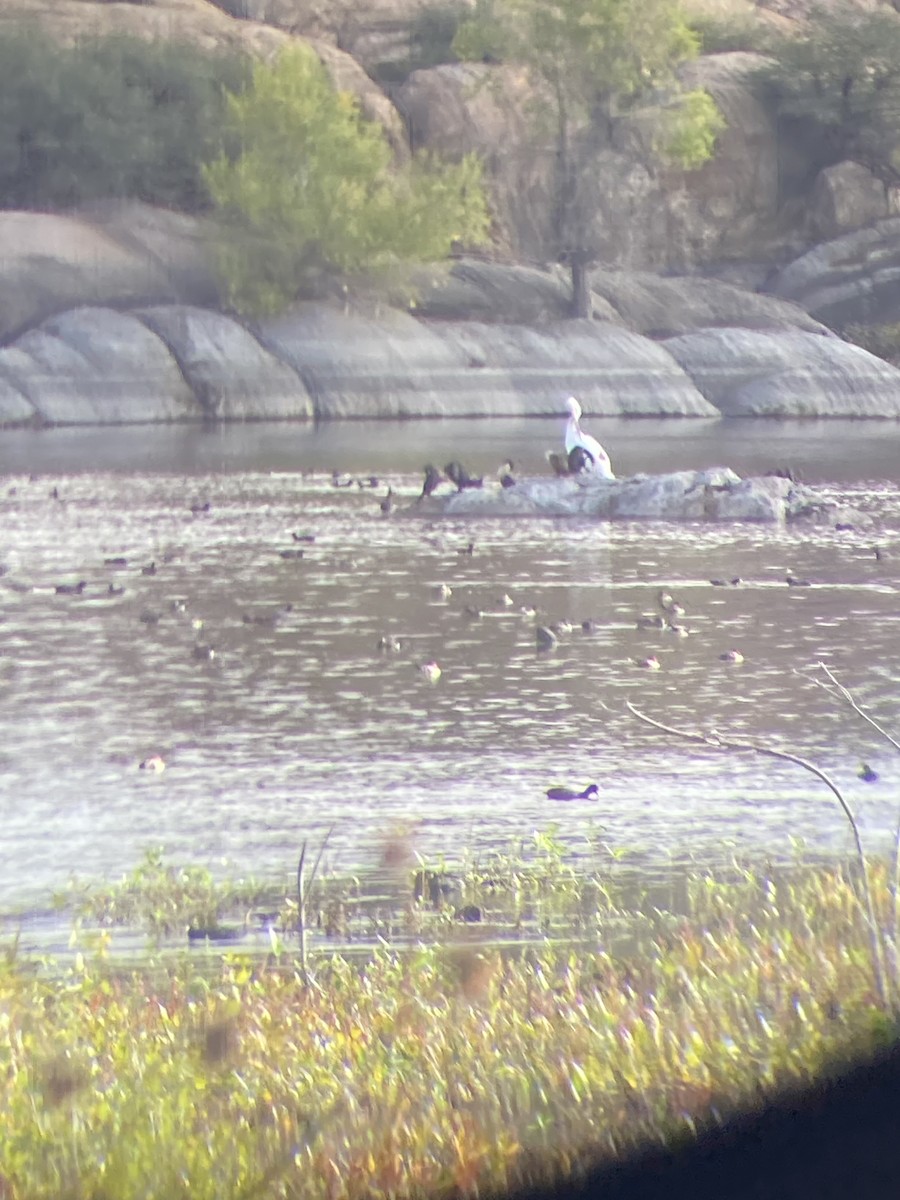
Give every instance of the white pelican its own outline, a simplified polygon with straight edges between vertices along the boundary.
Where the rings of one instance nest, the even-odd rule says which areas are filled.
[[[608,455],[599,442],[594,438],[582,431],[580,424],[582,410],[578,401],[573,395],[567,399],[565,406],[569,416],[565,434],[565,448],[568,456],[576,447],[580,447],[590,456],[593,463],[593,471],[599,473],[606,478],[615,478]]]

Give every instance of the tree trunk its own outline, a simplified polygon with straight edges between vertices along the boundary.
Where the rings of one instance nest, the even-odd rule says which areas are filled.
[[[570,256],[570,265],[572,285],[572,294],[570,314],[572,318],[590,318],[592,314],[592,306],[587,267],[587,263],[580,255],[574,254]]]

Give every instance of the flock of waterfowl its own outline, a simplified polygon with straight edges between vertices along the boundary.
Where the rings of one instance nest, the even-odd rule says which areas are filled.
[[[555,475],[560,477],[591,472],[608,479],[615,479],[608,454],[599,441],[581,428],[582,409],[577,399],[572,395],[564,402],[568,418],[564,434],[565,453],[548,451],[547,458]],[[449,461],[442,471],[432,464],[425,465],[423,484],[418,499],[424,499],[434,494],[443,482],[449,482],[460,492],[473,488],[483,488],[485,481],[483,476],[473,477],[459,461]],[[503,489],[514,488],[517,482],[514,473],[514,464],[508,460],[497,471],[497,481]]]
[[[482,606],[468,602],[459,606],[460,617],[477,622],[490,608],[497,612],[515,610],[534,623],[535,652],[543,654],[554,651],[570,634],[589,636],[602,630],[604,623],[589,615],[580,622],[550,619],[530,605],[518,605],[505,591]],[[568,417],[564,438],[565,454],[553,452],[548,456],[555,473],[567,474],[593,470],[605,478],[614,478],[609,456],[599,442],[581,429],[581,407],[573,396],[566,403]],[[688,639],[692,632],[686,604],[664,588],[656,591],[654,611],[637,614],[634,628],[667,639]],[[426,465],[419,499],[431,496],[445,483],[459,491],[486,486],[484,476],[472,476],[459,461],[450,461],[440,470],[432,464]],[[334,471],[331,476],[332,487],[374,492],[381,515],[391,516],[396,502],[395,482],[387,484],[373,474],[359,477]],[[213,663],[219,653],[214,640],[201,640],[202,619],[190,616],[182,600],[172,600],[173,612],[189,621],[193,636],[190,653],[197,663]],[[118,573],[130,571],[150,579],[159,573],[163,558],[134,562],[130,556],[118,555],[103,558],[103,566]],[[600,792],[596,782],[583,787],[556,785],[545,790],[548,801],[597,801]],[[302,560],[308,548],[315,543],[316,534],[296,529],[290,534],[290,545],[277,549],[281,558]],[[59,596],[84,597],[89,590],[97,595],[97,585],[79,579],[52,584],[52,592]],[[241,619],[248,625],[274,624],[290,615],[290,603],[270,612],[246,612]],[[444,671],[434,657],[411,662],[425,684],[437,685]],[[381,654],[394,655],[405,653],[404,640],[395,634],[383,633],[374,648]],[[163,755],[155,751],[139,761],[140,770],[158,775],[167,768]],[[633,667],[646,671],[662,671],[664,661],[653,651],[632,661]],[[511,488],[517,485],[512,461],[502,463],[493,486]],[[725,645],[717,655],[722,663],[737,666],[746,661],[742,650]],[[432,599],[449,603],[454,595],[455,581],[432,584]],[[164,611],[147,606],[137,613],[141,623],[149,627],[158,623]],[[206,499],[184,507],[193,519],[211,514],[212,504]],[[711,587],[739,588],[745,581],[736,575],[708,580]],[[127,587],[119,573],[108,584],[105,594],[112,597],[124,596]],[[783,577],[787,588],[811,587],[812,581],[789,572]],[[476,540],[469,538],[455,550],[461,559],[476,553]],[[861,764],[859,778],[865,782],[875,782],[879,776],[866,764]],[[63,502],[58,486],[50,494],[53,500]],[[885,552],[876,546],[873,555],[880,560]],[[15,580],[4,582],[17,591]]]

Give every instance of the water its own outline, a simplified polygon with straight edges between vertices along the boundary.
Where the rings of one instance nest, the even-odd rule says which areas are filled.
[[[8,568],[0,588],[0,910],[40,903],[72,877],[115,878],[157,844],[175,860],[271,877],[290,874],[301,842],[330,834],[329,865],[348,870],[374,865],[399,828],[422,855],[481,853],[558,822],[566,838],[602,838],[646,864],[789,854],[791,835],[818,849],[843,851],[849,844],[845,821],[825,788],[799,767],[748,753],[728,753],[665,737],[633,719],[625,701],[672,725],[756,737],[814,760],[847,792],[873,849],[887,844],[897,820],[900,771],[894,751],[812,681],[809,665],[823,660],[895,734],[900,719],[900,427],[880,423],[590,422],[620,473],[728,464],[743,473],[786,464],[874,517],[875,531],[582,523],[545,520],[437,522],[379,511],[387,483],[403,508],[419,492],[422,463],[460,456],[474,471],[493,470],[509,455],[527,471],[544,471],[543,450],[559,440],[559,422],[489,422],[5,432],[0,449],[0,559]],[[663,588],[685,605],[686,640],[635,626]],[[533,616],[575,625],[550,656],[535,653]],[[547,786],[600,784],[600,803],[552,804],[543,796]],[[379,476],[379,488],[334,488],[331,469]],[[433,658],[443,675],[431,685],[417,668]],[[167,762],[161,775],[137,767],[151,753]],[[856,778],[862,760],[880,774],[871,786]],[[655,652],[663,669],[644,671],[634,661]],[[83,582],[82,595],[56,594],[56,585]],[[400,639],[399,652],[378,651],[385,634]],[[746,656],[742,665],[719,660],[733,646]],[[741,586],[713,587],[710,579],[737,576]],[[810,579],[811,587],[788,587],[786,573]],[[448,601],[435,595],[441,582],[454,589]]]

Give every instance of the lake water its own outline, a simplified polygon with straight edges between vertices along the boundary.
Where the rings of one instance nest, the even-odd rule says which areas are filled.
[[[4,432],[0,444],[0,560],[7,568],[0,587],[0,910],[40,904],[71,877],[117,877],[155,845],[175,860],[261,876],[289,876],[304,838],[316,843],[330,828],[329,865],[344,871],[377,864],[386,840],[402,827],[424,857],[502,848],[555,821],[576,846],[600,838],[647,864],[789,855],[792,835],[820,851],[848,848],[847,826],[827,790],[799,767],[747,753],[727,753],[665,738],[626,713],[626,700],[666,723],[755,737],[812,759],[845,787],[872,849],[887,846],[900,813],[900,758],[810,679],[809,665],[823,660],[895,735],[900,724],[900,425],[880,423],[586,421],[609,449],[618,474],[729,464],[742,474],[786,465],[872,516],[876,527],[851,530],[530,520],[432,521],[403,513],[421,488],[421,465],[459,457],[475,472],[492,472],[509,456],[523,473],[546,472],[543,452],[559,443],[562,422],[535,420]],[[683,603],[687,639],[635,626],[640,614],[656,612],[660,588]],[[533,617],[575,624],[552,655],[536,654]],[[582,787],[595,780],[600,803],[553,804],[543,794],[554,783]],[[380,478],[378,489],[332,486],[332,469]],[[378,504],[390,484],[399,504],[387,518]],[[168,764],[159,775],[138,768],[151,753]],[[443,675],[432,685],[417,668],[432,659]],[[642,671],[634,660],[656,653],[662,669]],[[879,773],[872,785],[856,778],[862,760]],[[377,649],[385,634],[400,639],[397,653]],[[715,577],[741,577],[739,587],[712,587]],[[746,656],[740,665],[719,660],[732,647]],[[810,587],[788,587],[787,573],[810,580]],[[54,590],[84,580],[80,596]]]

